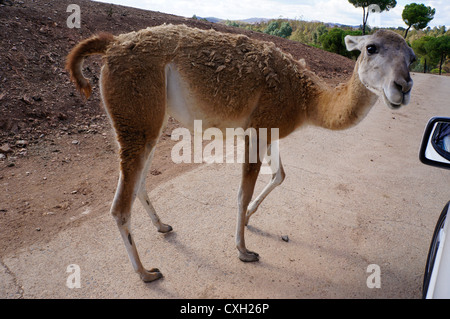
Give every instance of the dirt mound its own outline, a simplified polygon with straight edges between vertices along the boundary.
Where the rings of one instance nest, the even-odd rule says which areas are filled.
[[[78,41],[101,31],[118,34],[165,23],[180,24],[232,33],[242,33],[257,39],[272,42],[298,59],[305,58],[308,67],[332,85],[345,81],[353,71],[354,62],[341,56],[277,37],[227,26],[161,13],[83,0],[76,1],[81,9],[81,29],[68,29],[66,22],[69,15],[65,10],[72,1],[30,0],[26,1],[12,1],[0,6],[0,102],[0,197],[1,251],[11,250],[52,235],[59,229],[88,214],[86,207],[97,207],[98,212],[107,210],[117,181],[117,159],[115,155],[116,146],[104,111],[100,105],[98,79],[101,61],[98,56],[87,59],[84,72],[93,85],[93,96],[86,102],[76,90],[64,68],[66,55]],[[190,165],[173,165],[168,158],[171,146],[170,133],[178,123],[171,118],[154,159],[152,185],[193,167]]]

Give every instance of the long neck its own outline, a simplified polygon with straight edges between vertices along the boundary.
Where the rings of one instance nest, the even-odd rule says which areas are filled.
[[[324,87],[319,93],[315,102],[309,110],[308,115],[310,121],[315,125],[334,130],[339,130],[348,128],[357,124],[366,116],[368,112],[377,100],[377,96],[362,84],[358,75],[359,61],[356,64],[352,77],[348,82],[332,89]]]

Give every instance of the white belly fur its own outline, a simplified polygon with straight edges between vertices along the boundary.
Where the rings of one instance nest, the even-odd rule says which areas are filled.
[[[240,127],[244,124],[245,119],[237,120],[239,121],[220,118],[205,114],[202,110],[201,107],[204,103],[200,100],[190,91],[188,83],[183,79],[176,66],[174,63],[170,63],[165,66],[167,112],[174,118],[178,120],[181,124],[192,132],[194,127],[194,120],[202,120],[202,125],[204,129],[211,127],[217,127],[222,130],[229,127],[231,128]]]
[[[165,67],[166,85],[166,96],[167,110],[169,114],[191,131],[193,128],[194,120],[197,119],[194,110],[196,104],[197,106],[197,101],[186,85],[183,81],[180,74],[177,70],[174,64],[170,63]]]

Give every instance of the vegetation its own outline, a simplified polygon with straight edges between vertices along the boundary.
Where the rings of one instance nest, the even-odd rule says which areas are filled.
[[[268,34],[277,36],[285,38],[288,38],[292,33],[292,28],[289,23],[289,22],[285,21],[280,23],[279,21],[275,20],[274,19],[267,27],[263,32]]]
[[[414,27],[414,29],[419,30],[426,28],[431,20],[433,20],[436,10],[428,6],[428,7],[423,4],[412,3],[406,5],[404,9],[402,14],[402,18],[405,23],[408,27],[406,30],[404,38],[406,38],[411,27]]]
[[[425,36],[421,38],[416,40],[412,43],[412,47],[414,51],[419,58],[419,63],[418,67],[424,66],[423,67],[423,73],[427,73],[429,70],[429,65],[437,65],[438,62],[434,60],[434,56],[431,56],[429,52],[428,52],[426,48],[427,44],[433,37],[429,36]]]
[[[319,40],[322,45],[322,48],[327,51],[332,52],[351,58],[357,58],[360,52],[354,51],[350,51],[352,52],[347,51],[344,39],[348,35],[362,35],[362,31],[347,31],[340,28],[334,28],[327,32],[326,32],[319,37]]]
[[[396,1],[389,0],[381,1],[357,1],[349,0],[353,5],[363,7],[365,20],[361,26],[349,26],[306,21],[281,18],[259,23],[246,23],[238,21],[224,21],[226,25],[274,35],[296,41],[354,59],[360,55],[358,51],[347,52],[343,38],[347,35],[359,35],[376,32],[378,28],[367,25],[367,19],[371,6],[377,4],[382,11],[395,7]],[[418,58],[412,67],[413,72],[421,72],[450,73],[450,31],[444,26],[430,28],[428,24],[434,17],[435,9],[413,3],[406,6],[402,16],[408,28],[401,27],[388,29],[395,32],[404,37],[414,50]]]
[[[203,21],[207,22],[207,19],[205,18],[200,18],[198,17],[194,14],[192,17],[192,19],[196,20]]]
[[[425,45],[425,49],[428,55],[439,61],[438,66],[439,64],[439,75],[441,75],[443,66],[446,61],[450,56],[450,36],[443,36],[439,37],[431,38]]]

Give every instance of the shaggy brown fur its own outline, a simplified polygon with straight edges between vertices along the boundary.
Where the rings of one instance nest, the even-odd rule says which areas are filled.
[[[343,129],[355,124],[363,117],[378,98],[362,84],[358,76],[359,60],[350,82],[331,90],[312,72],[307,69],[304,62],[295,60],[292,56],[281,51],[271,43],[257,41],[242,35],[221,34],[213,30],[204,31],[183,26],[164,25],[117,36],[101,34],[80,42],[68,56],[67,68],[80,91],[88,98],[92,88],[82,74],[81,67],[84,57],[93,54],[102,54],[104,63],[101,74],[101,91],[104,104],[116,133],[120,149],[121,166],[119,183],[111,211],[116,220],[134,268],[145,282],[162,277],[157,269],[145,270],[141,263],[129,229],[131,208],[136,196],[140,199],[159,231],[164,232],[170,231],[171,227],[161,223],[148,199],[144,181],[153,151],[168,114],[172,115],[188,127],[192,127],[191,119],[203,120],[207,125],[222,128],[268,128],[278,128],[281,139],[306,122],[332,129]],[[257,163],[244,163],[239,194],[239,210],[236,243],[241,261],[258,261],[258,255],[245,249],[244,226],[267,194],[284,180],[284,172],[282,167],[274,174],[271,182],[249,207],[261,163],[259,159]],[[182,109],[168,100],[168,95],[173,88],[173,78],[178,79],[187,92],[183,97],[187,104]],[[247,139],[246,152],[248,158],[249,144]]]

